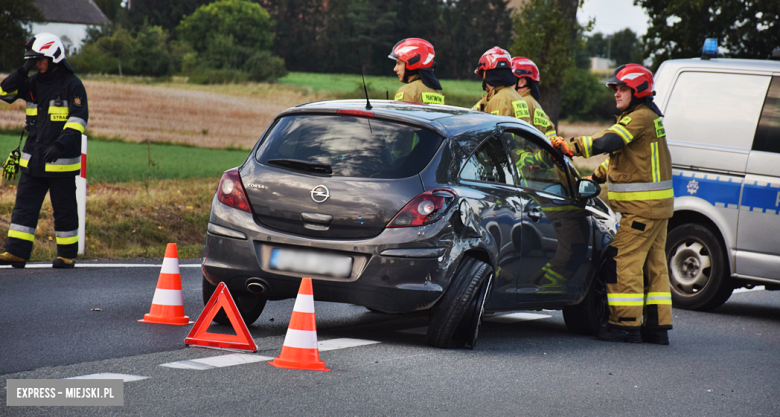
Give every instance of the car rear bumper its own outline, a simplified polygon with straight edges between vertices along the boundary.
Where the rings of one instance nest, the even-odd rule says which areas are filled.
[[[213,203],[209,229],[205,244],[203,270],[205,278],[214,285],[223,280],[232,291],[247,291],[247,284],[250,280],[262,282],[265,288],[261,296],[270,299],[280,299],[296,297],[302,275],[269,268],[268,255],[273,248],[291,248],[352,256],[354,261],[351,276],[343,278],[305,274],[313,279],[315,300],[357,304],[388,313],[414,311],[430,308],[441,296],[448,285],[459,254],[452,253],[453,234],[451,225],[443,220],[429,226],[386,229],[376,237],[365,239],[327,240],[293,235],[258,224],[251,214],[230,208],[215,199]]]

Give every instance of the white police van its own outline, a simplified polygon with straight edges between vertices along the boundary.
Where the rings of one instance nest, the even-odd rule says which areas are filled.
[[[767,290],[780,290],[780,61],[712,58],[705,43],[703,59],[665,60],[656,73],[656,103],[665,115],[663,121],[673,162],[674,215],[670,222],[666,248],[674,307],[708,311],[721,305],[730,297],[734,288],[764,285]]]

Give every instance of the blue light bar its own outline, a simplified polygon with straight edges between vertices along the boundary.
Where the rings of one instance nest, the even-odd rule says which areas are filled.
[[[702,59],[709,59],[713,57],[718,57],[718,43],[716,38],[706,38],[702,50]]]

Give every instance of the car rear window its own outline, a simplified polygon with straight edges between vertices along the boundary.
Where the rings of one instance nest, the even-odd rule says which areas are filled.
[[[348,116],[314,115],[298,115],[281,118],[266,138],[257,155],[259,163],[275,166],[283,166],[287,169],[303,169],[297,161],[329,166],[333,176],[392,179],[409,177],[417,174],[427,165],[442,142],[442,138],[433,131],[390,121]]]

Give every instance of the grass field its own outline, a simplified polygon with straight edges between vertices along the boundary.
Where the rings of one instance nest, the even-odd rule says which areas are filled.
[[[144,143],[137,144],[133,143],[88,141],[87,176],[90,183],[113,183],[167,179],[208,178],[218,178],[226,170],[241,164],[249,153],[244,150],[234,150],[214,149]],[[0,156],[5,160],[9,152],[18,145],[18,136],[0,135]]]
[[[290,84],[312,88],[316,92],[350,93],[358,89],[362,89],[361,75],[347,74],[326,74],[293,72],[279,80],[279,84]],[[481,83],[477,80],[475,74],[475,80],[440,80],[445,95],[450,94],[456,95],[479,96],[483,94]],[[389,91],[389,96],[392,98],[396,90],[403,85],[396,77],[365,76],[366,83],[369,88],[376,91]]]

